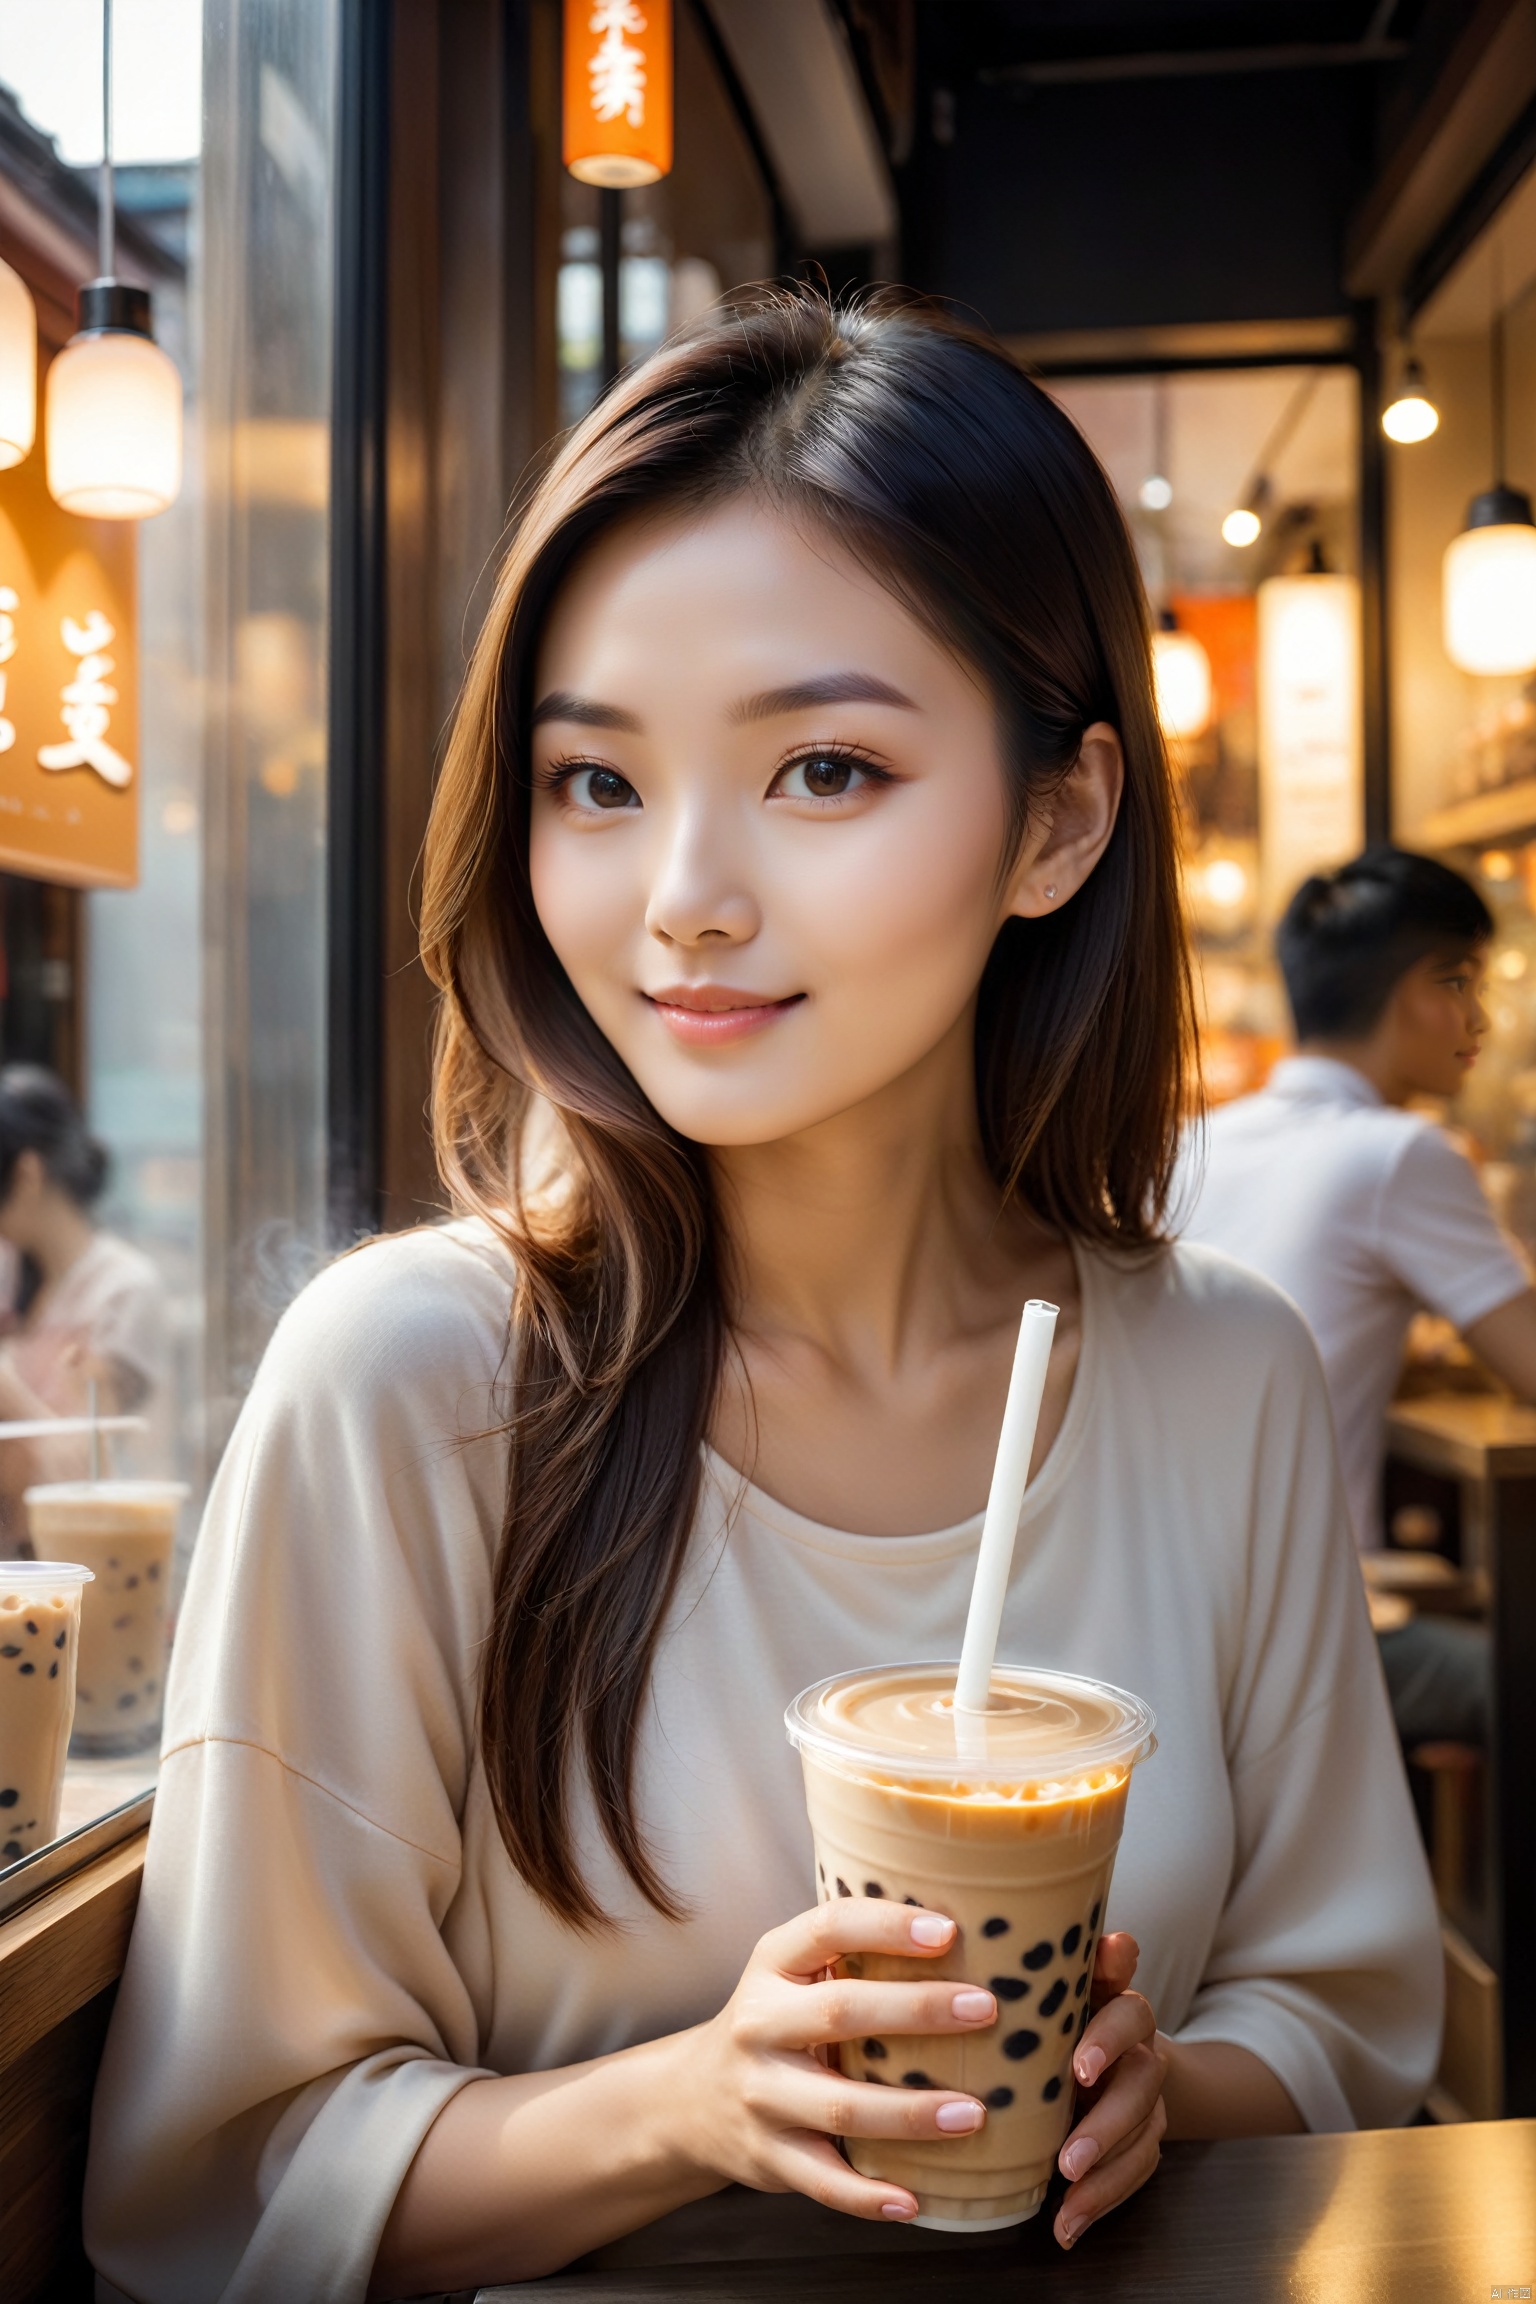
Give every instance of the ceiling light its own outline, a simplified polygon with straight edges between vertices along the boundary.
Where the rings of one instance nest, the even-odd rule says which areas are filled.
[[[1140,505],[1148,511],[1165,511],[1172,504],[1173,492],[1171,482],[1160,473],[1153,473],[1143,480],[1138,493]]]
[[[1442,572],[1442,627],[1445,652],[1460,669],[1480,675],[1514,675],[1536,670],[1536,525],[1529,496],[1505,482],[1504,313],[1496,290],[1490,336],[1490,386],[1494,483],[1470,502],[1463,531],[1446,548]]]
[[[1178,741],[1198,737],[1209,726],[1212,710],[1212,676],[1208,652],[1194,634],[1178,629],[1170,612],[1165,611],[1163,625],[1151,635],[1155,699],[1160,724],[1165,736]]]
[[[1405,365],[1398,392],[1381,416],[1382,430],[1388,438],[1399,444],[1415,444],[1428,438],[1437,430],[1440,420],[1438,408],[1428,396],[1422,369],[1416,358],[1410,358]]]
[[[1230,511],[1223,521],[1221,533],[1225,542],[1230,546],[1241,549],[1252,545],[1262,532],[1261,516],[1252,507],[1240,507]]]
[[[180,492],[182,458],[182,386],[176,366],[153,341],[148,291],[114,278],[115,236],[111,125],[112,0],[103,0],[103,151],[99,197],[100,275],[80,290],[77,333],[49,365],[46,388],[46,466],[49,491],[65,510],[85,518],[138,519],[164,511]]]
[[[37,333],[35,305],[28,287],[11,266],[0,259],[0,469],[8,469],[23,460],[34,444],[36,419]]]

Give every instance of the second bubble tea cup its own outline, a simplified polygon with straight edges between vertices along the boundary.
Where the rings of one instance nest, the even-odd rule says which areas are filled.
[[[82,1594],[91,1581],[90,1568],[73,1562],[0,1560],[0,1865],[34,1853],[56,1837],[64,1770],[74,1705]]]
[[[33,1486],[23,1496],[34,1550],[80,1559],[96,1578],[82,1607],[74,1734],[71,1749],[82,1755],[107,1756],[142,1750],[156,1741],[161,1723],[167,1657],[168,1607],[178,1511],[189,1492],[184,1484],[168,1481],[109,1479]]]

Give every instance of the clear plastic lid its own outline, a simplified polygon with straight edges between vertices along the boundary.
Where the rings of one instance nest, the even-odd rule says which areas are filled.
[[[802,1691],[784,1715],[791,1742],[845,1772],[863,1774],[871,1770],[910,1780],[983,1782],[1028,1789],[1047,1799],[1112,1783],[1156,1748],[1154,1713],[1140,1698],[1112,1684],[1067,1673],[994,1666],[987,1713],[956,1715],[953,1701],[957,1664],[950,1662],[903,1665],[840,1674]]]
[[[95,1572],[82,1564],[31,1560],[0,1560],[0,1607],[6,1605],[8,1595],[13,1601],[34,1596],[41,1590],[64,1584],[82,1585],[95,1579]]]

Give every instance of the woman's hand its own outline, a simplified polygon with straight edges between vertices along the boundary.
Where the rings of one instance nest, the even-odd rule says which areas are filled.
[[[857,2175],[837,2151],[835,2137],[940,2139],[973,2133],[985,2123],[985,2109],[975,2097],[958,2091],[872,2085],[848,2079],[830,2066],[826,2052],[835,2044],[874,2035],[964,2033],[983,2030],[996,2019],[997,2005],[990,1991],[949,1980],[903,1983],[829,1977],[830,1966],[843,1956],[875,1953],[920,1958],[942,1954],[954,1941],[954,1922],[937,1913],[875,1899],[839,1897],[798,1916],[760,1939],[726,2008],[688,2037],[689,2096],[698,2109],[685,2125],[684,2146],[699,2167],[763,2191],[798,2191],[848,2215],[909,2220],[918,2209],[910,2190]]]
[[[1054,2233],[1063,2247],[1070,2247],[1091,2223],[1139,2189],[1157,2169],[1167,2119],[1162,2097],[1169,2059],[1147,1999],[1130,1989],[1140,1949],[1129,1933],[1111,1933],[1098,1942],[1091,1992],[1092,2018],[1074,2052],[1073,2065],[1084,2113],[1062,2147],[1057,2164],[1070,2183],[1055,2220]]]

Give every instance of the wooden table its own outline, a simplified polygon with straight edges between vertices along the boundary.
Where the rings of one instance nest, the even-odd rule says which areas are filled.
[[[1397,1402],[1388,1417],[1388,1455],[1462,1484],[1463,1564],[1488,1578],[1493,1656],[1493,1706],[1489,1758],[1494,1844],[1495,1964],[1500,1972],[1504,2112],[1523,2116],[1536,2114],[1536,1762],[1536,1409],[1504,1399],[1471,1394],[1443,1394]]]
[[[1536,2119],[1444,2127],[1169,2146],[1153,2183],[1064,2254],[1050,2237],[1049,2211],[1014,2232],[964,2243],[946,2235],[874,2226],[834,2215],[796,2197],[765,2197],[734,2189],[668,2218],[571,2270],[544,2280],[479,2290],[478,2304],[546,2297],[556,2304],[654,2304],[657,2298],[696,2297],[731,2304],[781,2297],[799,2304],[843,2304],[852,2295],[888,2304],[935,2304],[959,2296],[968,2304],[1048,2304],[1069,2298],[1097,2304],[1415,2304],[1479,2304],[1491,2295],[1536,2294]]]

